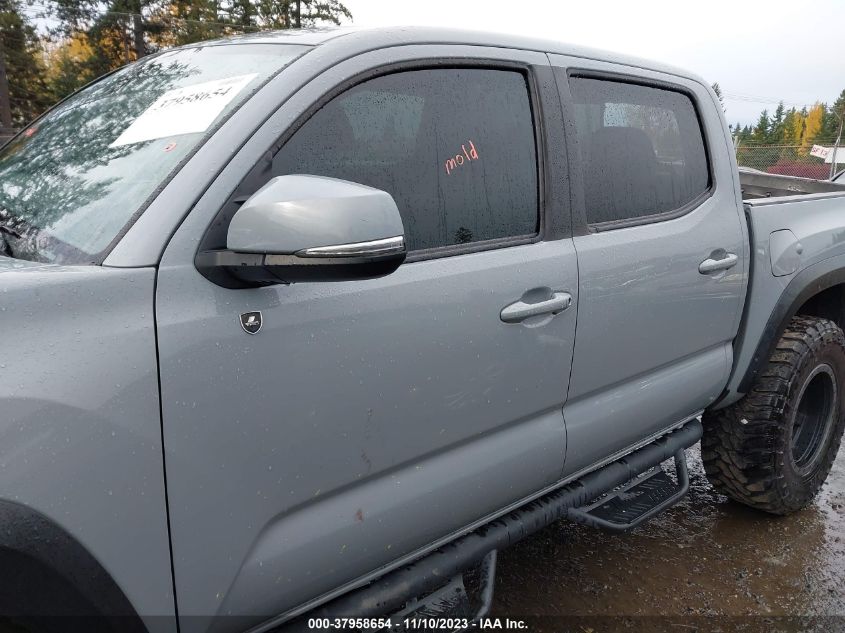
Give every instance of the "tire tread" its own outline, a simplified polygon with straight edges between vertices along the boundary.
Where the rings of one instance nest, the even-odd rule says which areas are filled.
[[[819,491],[837,454],[842,434],[842,419],[838,420],[830,445],[818,470],[807,489],[798,492],[787,484],[783,474],[784,460],[792,457],[785,453],[785,431],[783,421],[797,371],[815,351],[827,345],[838,345],[845,352],[845,335],[835,323],[826,319],[801,315],[794,317],[778,342],[770,359],[759,375],[753,387],[743,399],[724,409],[706,413],[703,417],[704,431],[701,443],[703,465],[709,480],[717,491],[748,506],[774,514],[787,514],[808,505]]]

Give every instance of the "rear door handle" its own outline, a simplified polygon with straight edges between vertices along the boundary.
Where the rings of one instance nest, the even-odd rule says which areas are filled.
[[[729,269],[735,266],[739,259],[737,255],[733,253],[725,253],[723,256],[717,259],[712,257],[704,260],[699,266],[699,272],[702,274],[708,274]]]
[[[547,314],[555,315],[567,309],[572,303],[572,297],[569,293],[563,292],[554,292],[550,299],[536,303],[526,303],[522,301],[515,302],[505,307],[501,310],[500,317],[503,322],[508,323],[519,323],[531,317]]]

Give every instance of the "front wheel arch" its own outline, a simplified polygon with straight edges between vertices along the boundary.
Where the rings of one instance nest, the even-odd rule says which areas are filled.
[[[76,627],[85,631],[124,631],[141,633],[147,631],[134,608],[111,576],[84,546],[59,525],[35,509],[13,501],[0,500],[0,566],[4,577],[0,585],[0,619],[12,620],[25,631],[70,631]]]

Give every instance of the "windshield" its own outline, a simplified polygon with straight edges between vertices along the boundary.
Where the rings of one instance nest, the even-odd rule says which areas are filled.
[[[257,87],[307,49],[301,46],[261,44],[214,45],[169,51],[120,70],[69,98],[0,150],[0,254],[49,263],[77,264],[97,262],[137,211],[216,124],[245,100]]]

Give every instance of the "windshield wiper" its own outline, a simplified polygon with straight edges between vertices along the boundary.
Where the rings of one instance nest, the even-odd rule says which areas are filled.
[[[15,239],[19,239],[23,236],[20,233],[8,226],[0,224],[0,233],[11,235],[11,236],[17,238]]]
[[[0,225],[0,248],[2,248],[2,254],[10,257],[14,257],[13,250],[6,237],[7,234],[17,239],[19,239],[23,236],[15,230],[5,225]]]

